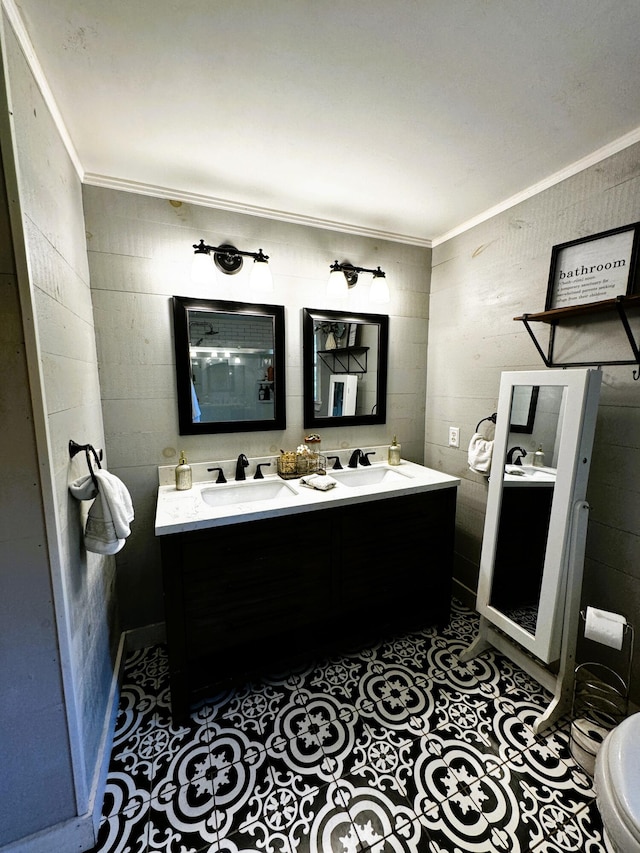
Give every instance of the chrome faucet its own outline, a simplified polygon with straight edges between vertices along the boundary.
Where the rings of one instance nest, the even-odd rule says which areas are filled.
[[[235,474],[235,481],[244,481],[246,478],[244,469],[248,467],[249,462],[245,454],[241,453],[237,459]]]
[[[518,446],[514,446],[508,451],[506,460],[507,464],[522,465],[522,459],[526,457],[527,451],[522,448]],[[514,460],[514,456],[517,452],[519,454]]]

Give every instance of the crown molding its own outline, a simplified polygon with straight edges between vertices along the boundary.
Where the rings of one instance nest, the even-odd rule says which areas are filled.
[[[632,131],[600,148],[539,182],[501,202],[480,214],[432,240],[431,245],[435,247],[487,220],[544,191],[627,148],[640,141],[640,126]]]
[[[333,220],[315,217],[223,199],[207,195],[166,187],[153,185],[90,172],[85,172],[83,183],[94,186],[113,189],[161,198],[165,198],[212,208],[290,223],[377,239],[431,248],[431,241],[423,237],[376,229]]]

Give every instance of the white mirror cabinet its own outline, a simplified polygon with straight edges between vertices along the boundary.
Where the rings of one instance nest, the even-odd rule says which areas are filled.
[[[588,509],[585,500],[601,380],[600,370],[572,369],[559,371],[527,371],[502,373],[478,581],[477,606],[481,618],[478,636],[462,657],[468,661],[492,645],[515,661],[555,695],[553,702],[536,726],[539,732],[566,710],[571,697]],[[515,410],[524,395],[535,402],[525,443],[522,431],[514,430]]]

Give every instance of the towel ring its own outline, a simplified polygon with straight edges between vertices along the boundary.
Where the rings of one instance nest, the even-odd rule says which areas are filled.
[[[86,456],[86,460],[88,469],[94,485],[97,491],[99,491],[99,485],[92,464],[90,454],[92,454],[97,468],[101,470],[101,461],[103,457],[103,451],[101,448],[98,454],[91,444],[81,445],[71,439],[69,442],[69,454],[71,459],[75,457],[79,452],[84,451]]]
[[[475,432],[477,433],[481,424],[487,421],[494,423],[492,424],[496,424],[497,418],[497,414],[495,411],[493,414],[484,418],[477,424]]]

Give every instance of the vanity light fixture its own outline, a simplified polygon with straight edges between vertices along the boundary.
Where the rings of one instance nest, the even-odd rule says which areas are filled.
[[[215,268],[225,275],[233,275],[239,272],[243,265],[243,257],[251,257],[254,261],[250,275],[250,287],[259,292],[265,293],[273,291],[273,282],[268,263],[269,256],[264,254],[261,248],[258,252],[249,252],[236,249],[233,245],[225,244],[218,246],[209,246],[201,238],[199,244],[193,244],[194,253],[192,269],[192,280],[197,283],[205,284],[212,283],[215,276]],[[213,256],[213,264],[210,262]]]
[[[350,288],[354,287],[358,280],[358,274],[364,272],[372,274],[373,278],[370,293],[370,302],[381,303],[387,303],[391,300],[385,272],[379,266],[375,269],[369,269],[353,265],[346,262],[340,263],[336,260],[331,266],[327,286],[327,296],[337,298],[345,298]]]

